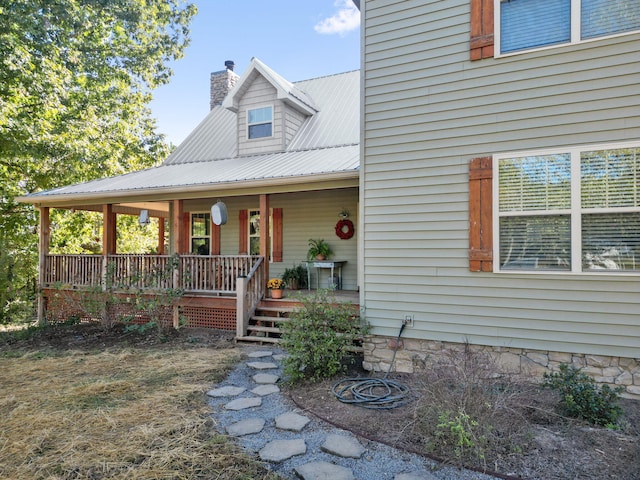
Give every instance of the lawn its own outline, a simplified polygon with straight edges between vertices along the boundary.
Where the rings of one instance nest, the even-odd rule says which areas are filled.
[[[169,339],[155,332],[123,335],[121,329],[111,335],[93,326],[75,326],[73,336],[62,326],[22,339],[4,333],[0,341],[0,382],[2,393],[0,400],[0,479],[262,479],[272,478],[259,462],[244,454],[217,431],[206,402],[206,391],[223,378],[241,354],[231,342],[221,342],[219,335],[212,344],[203,336],[181,334]]]

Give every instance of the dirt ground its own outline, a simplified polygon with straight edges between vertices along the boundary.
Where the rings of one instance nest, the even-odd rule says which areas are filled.
[[[608,479],[627,480],[640,479],[640,402],[622,399],[620,403],[624,411],[618,430],[598,428],[573,420],[567,419],[555,413],[556,398],[552,391],[529,387],[518,401],[508,406],[511,423],[519,433],[518,448],[508,452],[487,450],[481,462],[465,463],[466,467],[488,471],[504,478],[555,480],[575,479],[598,480]],[[447,456],[446,451],[434,452],[430,439],[425,438],[420,428],[421,400],[429,395],[429,385],[418,375],[392,375],[388,377],[410,387],[413,401],[399,408],[387,410],[374,410],[339,402],[331,390],[336,380],[285,388],[285,392],[302,409],[333,424],[351,431],[366,438],[379,441],[449,463],[459,464],[461,460],[453,455]],[[233,332],[188,329],[164,332],[150,330],[143,334],[132,332],[124,333],[121,325],[107,331],[98,325],[75,325],[50,328],[25,338],[18,335],[0,334],[0,357],[13,351],[74,349],[91,351],[120,346],[140,348],[148,347],[173,349],[180,348],[235,348]],[[362,370],[357,363],[344,374],[350,377],[368,377],[370,373]]]

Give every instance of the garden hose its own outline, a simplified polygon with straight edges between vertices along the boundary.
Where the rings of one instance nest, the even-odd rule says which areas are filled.
[[[334,385],[332,390],[337,399],[343,403],[352,404],[371,409],[392,409],[403,405],[409,402],[413,399],[409,388],[401,383],[391,380],[386,380],[393,366],[401,335],[406,325],[407,324],[403,323],[398,335],[395,345],[392,359],[387,372],[383,378],[349,378],[342,380]]]

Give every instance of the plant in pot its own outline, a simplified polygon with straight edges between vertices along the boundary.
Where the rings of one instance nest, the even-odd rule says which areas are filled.
[[[285,269],[282,275],[282,279],[286,284],[287,288],[294,290],[305,288],[307,287],[307,269],[301,264],[295,264],[290,268]]]
[[[267,283],[267,287],[270,291],[271,294],[271,298],[282,298],[285,285],[285,283],[282,279],[278,278],[271,278]]]
[[[318,260],[324,260],[331,256],[333,252],[327,242],[323,239],[309,239],[309,248],[307,258],[309,261]]]

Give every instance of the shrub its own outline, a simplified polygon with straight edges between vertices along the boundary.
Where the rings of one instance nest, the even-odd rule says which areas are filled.
[[[285,374],[290,382],[294,383],[304,379],[315,381],[333,377],[345,369],[343,358],[348,355],[348,348],[365,333],[365,328],[360,322],[352,305],[347,303],[338,303],[332,298],[328,298],[326,291],[319,290],[313,295],[300,297],[303,307],[291,314],[290,321],[283,323],[281,345],[289,353],[283,364]]]
[[[622,408],[617,404],[619,394],[623,391],[623,387],[612,388],[605,384],[600,387],[596,384],[594,379],[583,373],[580,370],[566,364],[560,364],[560,372],[544,373],[544,386],[560,392],[560,408],[568,416],[584,419],[593,424],[601,426],[614,426],[622,413]]]

